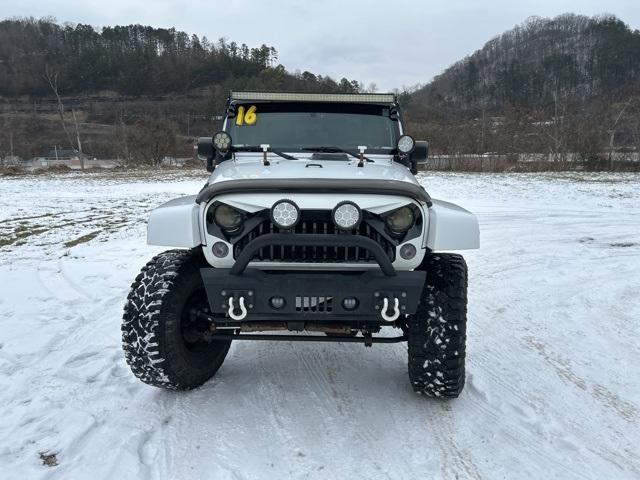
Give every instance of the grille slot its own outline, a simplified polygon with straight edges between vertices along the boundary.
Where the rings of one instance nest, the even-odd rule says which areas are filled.
[[[366,249],[358,247],[295,246],[273,245],[259,249],[252,261],[312,263],[318,262],[329,263],[366,263],[375,262],[375,257]],[[343,235],[347,234],[339,231],[330,218],[330,212],[322,212],[326,218],[303,218],[296,226],[293,235],[307,233],[326,235]],[[372,239],[381,246],[392,263],[395,259],[395,245],[365,221],[361,222],[357,230],[353,231],[351,235],[360,235]],[[282,232],[267,219],[265,219],[244,236],[234,246],[233,251],[234,259],[238,257],[248,243],[262,235]]]
[[[333,298],[326,296],[295,296],[295,307],[297,312],[314,312],[329,313],[333,311]]]

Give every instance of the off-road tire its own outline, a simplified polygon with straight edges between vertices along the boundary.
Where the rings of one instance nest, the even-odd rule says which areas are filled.
[[[450,398],[457,398],[464,387],[465,379],[465,356],[467,293],[467,266],[462,256],[455,254],[427,254],[419,269],[426,271],[426,279],[417,313],[408,317],[408,366],[410,381],[415,392],[431,397]]]
[[[188,390],[201,385],[214,375],[221,366],[232,341],[214,341],[209,344],[197,345],[197,350],[191,350],[182,333],[183,312],[188,306],[189,299],[206,302],[205,293],[199,269],[207,264],[200,250],[171,250],[159,254],[144,266],[132,285],[124,310],[122,329],[122,340],[126,360],[135,376],[147,384],[171,390]]]

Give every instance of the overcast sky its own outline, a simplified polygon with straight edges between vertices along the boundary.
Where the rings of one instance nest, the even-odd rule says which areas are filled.
[[[291,71],[306,70],[339,79],[344,76],[367,83],[376,82],[379,91],[427,82],[449,65],[480,48],[485,42],[533,15],[547,17],[569,12],[590,15],[605,13],[615,14],[635,29],[640,29],[640,0],[452,0],[442,1],[420,0],[225,0],[164,0],[146,1],[124,0],[84,0],[80,1],[42,0],[0,0],[0,15],[7,17],[20,16],[54,16],[61,22],[88,23],[98,27],[108,25],[138,23],[160,27],[172,27],[215,40],[221,37],[254,46],[265,43],[276,48],[279,53],[279,61]]]

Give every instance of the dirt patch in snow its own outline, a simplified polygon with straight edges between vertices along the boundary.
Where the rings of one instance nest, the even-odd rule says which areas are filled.
[[[41,459],[43,465],[49,467],[53,467],[58,466],[58,459],[57,457],[58,453],[41,452],[39,453],[40,461]]]

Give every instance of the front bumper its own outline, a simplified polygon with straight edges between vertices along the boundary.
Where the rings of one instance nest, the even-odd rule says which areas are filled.
[[[385,303],[390,306],[387,310],[388,316],[396,298],[400,315],[415,314],[425,280],[425,271],[398,272],[394,275],[386,275],[381,271],[327,273],[323,272],[305,273],[290,271],[281,272],[246,269],[240,274],[234,274],[231,269],[202,268],[201,272],[211,311],[218,316],[230,316],[230,304],[236,312],[242,298],[247,311],[241,321],[268,321],[301,322],[356,322],[360,321],[386,323],[382,314]]]

